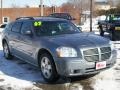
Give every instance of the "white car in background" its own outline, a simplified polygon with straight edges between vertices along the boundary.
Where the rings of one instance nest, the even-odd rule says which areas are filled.
[[[0,33],[3,31],[7,24],[1,24],[0,27]]]

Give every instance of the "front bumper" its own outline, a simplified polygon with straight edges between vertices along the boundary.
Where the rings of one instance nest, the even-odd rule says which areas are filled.
[[[106,60],[106,65],[107,63],[106,68],[98,70],[97,71],[95,65],[96,67],[96,62],[89,62],[80,58],[56,58],[57,60],[55,62],[57,71],[59,75],[69,77],[73,76],[77,76],[86,75],[99,73],[99,72],[107,69],[113,66],[116,62],[116,58],[117,54],[116,51],[113,51],[111,56],[110,59]]]

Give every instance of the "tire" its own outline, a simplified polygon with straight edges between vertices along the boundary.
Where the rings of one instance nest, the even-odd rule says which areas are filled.
[[[45,53],[41,55],[39,59],[39,64],[41,72],[41,73],[43,77],[46,81],[51,83],[55,82],[59,79],[59,75],[57,73],[56,69],[52,56],[46,53]]]
[[[104,36],[104,32],[101,28],[100,31],[100,36]]]
[[[110,33],[110,40],[115,41],[116,40],[115,35],[115,34],[112,30]]]
[[[5,42],[3,43],[3,47],[4,57],[7,59],[13,59],[13,57],[11,53],[10,52],[9,46],[8,46],[7,42]]]
[[[100,36],[104,36],[104,33],[102,25],[100,23],[99,28]]]

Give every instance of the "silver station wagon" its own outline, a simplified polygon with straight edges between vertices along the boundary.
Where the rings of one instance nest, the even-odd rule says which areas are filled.
[[[24,61],[36,66],[41,69],[41,73],[44,78],[47,82],[53,82],[57,81],[60,76],[71,77],[76,76],[87,75],[96,74],[111,67],[115,64],[116,60],[116,51],[113,46],[110,40],[104,38],[97,35],[86,33],[82,33],[74,24],[67,20],[58,18],[46,17],[20,17],[22,18],[18,18],[14,21],[8,24],[5,29],[2,33],[2,43],[3,47],[4,55],[6,59],[12,59],[13,57],[14,56],[19,58]]]

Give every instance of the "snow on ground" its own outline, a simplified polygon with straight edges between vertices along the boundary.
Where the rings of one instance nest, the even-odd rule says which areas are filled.
[[[96,76],[91,78],[82,80],[78,79],[77,80],[72,82],[68,80],[68,82],[65,81],[67,80],[63,80],[66,82],[64,82],[53,84],[45,84],[45,82],[42,77],[40,72],[39,69],[20,60],[16,58],[13,60],[6,60],[3,56],[2,46],[0,42],[0,90],[120,90],[120,55],[120,41],[116,41],[118,42],[114,42],[117,49],[118,55],[117,64],[112,68],[102,72]],[[99,34],[98,32],[97,34]]]
[[[42,82],[43,82],[43,78],[42,80],[40,72],[36,67],[33,67],[33,66],[21,61],[20,60],[16,58],[16,59],[9,61],[11,60],[6,60],[3,56],[2,46],[0,42],[0,87],[4,88],[4,90],[8,90],[6,89],[12,87],[10,88],[14,88],[11,90],[22,90],[28,88],[36,88],[33,85],[34,81],[38,81],[38,80]]]
[[[81,27],[83,32],[89,32],[90,30],[90,19],[87,19],[84,23],[83,25],[77,25],[77,27]],[[93,31],[99,31],[98,28],[98,18],[95,18],[92,20],[93,24],[92,22],[92,27]]]

